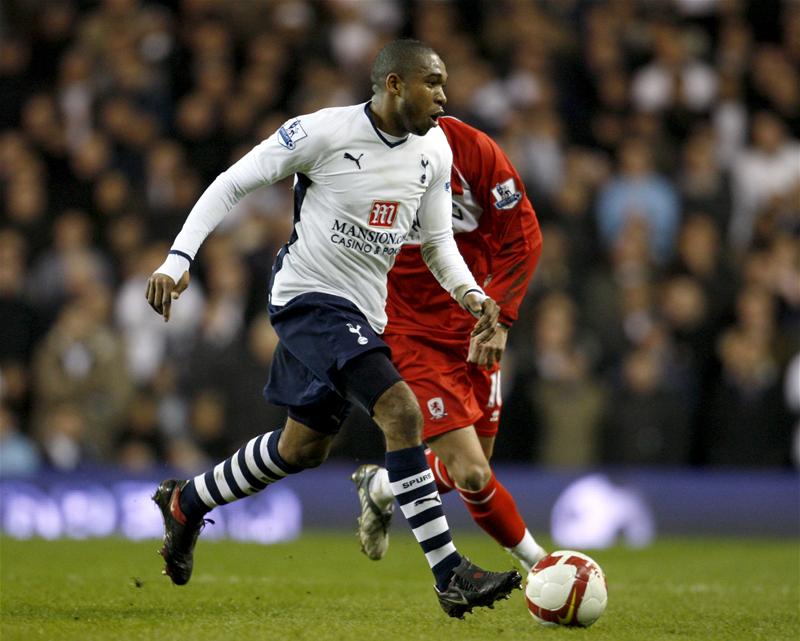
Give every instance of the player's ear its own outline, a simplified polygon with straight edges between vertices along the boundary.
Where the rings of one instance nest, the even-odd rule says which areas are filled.
[[[399,95],[401,91],[402,80],[398,74],[394,73],[389,73],[386,78],[385,83],[385,87],[387,92],[391,95]]]

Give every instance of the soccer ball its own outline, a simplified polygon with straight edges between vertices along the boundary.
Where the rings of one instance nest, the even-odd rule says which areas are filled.
[[[559,626],[589,627],[603,614],[607,604],[607,586],[604,574],[599,565],[587,555],[572,550],[561,550],[552,553],[540,560],[529,572],[525,592],[526,602],[530,613],[536,621],[545,626]]]

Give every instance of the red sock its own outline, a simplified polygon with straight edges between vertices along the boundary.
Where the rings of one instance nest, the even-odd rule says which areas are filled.
[[[492,472],[491,479],[483,489],[475,492],[458,489],[459,493],[475,522],[502,546],[508,548],[514,547],[522,540],[525,530],[525,525],[519,513],[513,497],[496,478]]]
[[[426,448],[425,453],[430,469],[433,471],[434,477],[439,494],[444,494],[452,491],[455,487],[447,471],[443,462],[434,454],[430,448]]]

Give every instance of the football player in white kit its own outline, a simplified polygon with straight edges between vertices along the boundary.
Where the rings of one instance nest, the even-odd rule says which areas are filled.
[[[189,480],[162,481],[153,497],[164,517],[164,572],[179,586],[191,577],[194,545],[211,508],[245,497],[288,475],[323,463],[342,421],[355,402],[367,409],[386,438],[386,467],[393,492],[434,574],[436,595],[447,615],[461,618],[475,606],[489,606],[521,585],[518,572],[485,572],[457,553],[421,440],[422,416],[415,396],[391,363],[389,349],[380,337],[385,325],[386,276],[418,213],[423,257],[440,284],[469,312],[478,318],[473,333],[478,341],[488,341],[495,333],[499,306],[480,289],[457,250],[452,231],[450,182],[452,153],[435,120],[444,113],[446,72],[444,63],[432,49],[414,40],[390,42],[376,57],[371,74],[374,95],[369,103],[323,110],[292,119],[217,178],[195,204],[165,261],[148,280],[146,296],[152,307],[168,321],[171,303],[188,286],[190,265],[205,238],[245,193],[295,174],[294,231],[277,256],[270,284],[269,313],[280,340],[264,394],[271,402],[288,406],[286,426],[256,437],[214,468]]]

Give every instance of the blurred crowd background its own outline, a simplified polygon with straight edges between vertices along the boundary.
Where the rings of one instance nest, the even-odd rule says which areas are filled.
[[[226,456],[244,440],[279,425],[285,414],[261,398],[276,340],[265,313],[267,281],[274,255],[292,231],[291,180],[258,190],[239,205],[200,251],[190,286],[165,324],[145,303],[145,286],[196,199],[216,175],[292,116],[370,99],[369,66],[380,45],[395,37],[416,37],[436,48],[448,66],[448,112],[492,134],[522,174],[544,232],[544,252],[511,338],[504,371],[505,408],[496,456],[537,465],[579,467],[604,464],[786,467],[797,461],[800,408],[800,3],[775,0],[541,0],[431,1],[391,0],[3,0],[0,21],[0,473],[26,473],[48,466],[69,470],[90,463],[115,464],[136,471],[167,464],[190,473]],[[380,457],[382,438],[363,415],[354,415],[336,445],[336,456]]]

